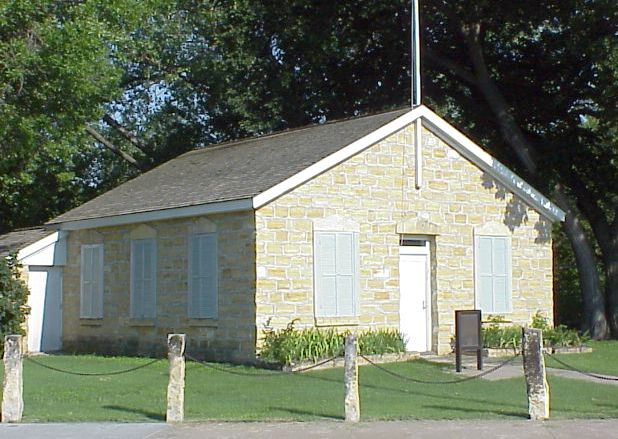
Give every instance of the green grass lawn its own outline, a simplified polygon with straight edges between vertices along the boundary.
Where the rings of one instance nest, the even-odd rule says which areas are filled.
[[[242,376],[211,369],[195,363],[188,363],[186,374],[185,416],[188,421],[209,420],[306,420],[343,418],[343,372],[341,368],[291,375],[239,366],[218,366],[228,371],[253,374],[257,376]],[[24,422],[49,421],[163,421],[165,416],[167,375],[167,364],[165,360],[128,374],[99,377],[72,376],[45,369],[26,360],[24,364]],[[523,419],[527,417],[527,408],[525,384],[522,378],[495,381],[475,380],[459,384],[430,385],[413,383],[390,376],[371,366],[362,366],[360,370],[361,415],[364,420],[389,419]],[[552,418],[603,418],[618,417],[618,387],[566,379],[551,378]],[[75,371],[99,372],[120,370],[148,363],[149,359],[85,356],[49,356],[36,359],[48,365]],[[389,370],[399,374],[425,380],[452,380],[456,376],[445,371],[444,366],[421,361],[386,365]],[[568,355],[570,362],[580,355]]]
[[[618,340],[611,340],[607,341],[590,341],[586,344],[594,351],[590,353],[574,354],[560,354],[554,355],[559,359],[565,363],[580,370],[590,372],[618,376]],[[552,360],[551,356],[546,356],[546,366],[566,369],[566,367],[557,362]]]

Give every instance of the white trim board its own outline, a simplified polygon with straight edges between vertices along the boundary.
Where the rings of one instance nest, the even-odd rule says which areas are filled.
[[[59,232],[55,232],[50,230],[49,235],[23,248],[19,251],[16,258],[20,261],[46,249],[47,247],[56,243],[60,238]]]
[[[484,171],[492,176],[511,191],[538,211],[554,221],[564,221],[566,213],[553,203],[534,188],[500,162],[494,158],[462,133],[428,108],[421,106],[423,120],[435,134]]]
[[[65,222],[57,224],[61,230],[75,230],[105,227],[163,220],[220,213],[240,211],[253,209],[251,199],[234,200],[182,207],[127,214]]]

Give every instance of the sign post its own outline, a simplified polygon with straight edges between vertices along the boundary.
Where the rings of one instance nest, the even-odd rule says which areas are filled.
[[[471,351],[475,351],[477,356],[477,369],[481,371],[483,367],[482,352],[481,314],[481,310],[456,310],[455,315],[456,343],[455,349],[456,351],[456,371],[461,373],[461,356],[463,352]]]

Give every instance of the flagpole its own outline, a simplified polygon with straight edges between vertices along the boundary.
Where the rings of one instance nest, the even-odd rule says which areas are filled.
[[[411,107],[415,108],[421,105],[421,85],[420,62],[420,21],[419,4],[418,0],[412,0],[411,9],[411,87]],[[423,182],[423,171],[422,132],[422,122],[419,116],[414,122],[415,173],[415,185],[416,189],[421,189]]]
[[[420,30],[419,7],[418,0],[412,0],[411,11],[411,44],[412,56],[411,62],[412,64],[411,69],[412,93],[411,100],[412,108],[421,105],[421,90],[420,67]]]

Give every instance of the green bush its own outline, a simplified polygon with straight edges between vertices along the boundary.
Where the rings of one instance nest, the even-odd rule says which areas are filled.
[[[0,355],[3,351],[4,347],[4,336],[12,334],[25,334],[24,326],[29,309],[27,302],[29,292],[27,286],[21,279],[19,273],[20,267],[14,254],[8,258],[0,257],[0,345]]]
[[[405,352],[405,342],[402,335],[399,331],[392,329],[381,329],[379,330],[362,332],[359,336],[358,340],[359,350],[361,354],[367,355],[395,353]]]
[[[583,345],[590,339],[587,333],[580,334],[575,330],[567,328],[565,325],[560,325],[554,328],[550,327],[548,320],[542,314],[537,312],[532,319],[531,328],[542,329],[543,335],[543,343],[545,347],[575,347]],[[500,348],[519,349],[521,346],[522,327],[516,325],[508,326],[500,326],[501,320],[495,319],[490,319],[490,324],[482,328],[483,343],[483,347],[488,348]]]
[[[314,328],[300,330],[294,329],[297,319],[288,324],[286,328],[281,330],[274,330],[267,325],[264,331],[265,335],[260,357],[263,361],[287,365],[308,360],[315,361],[320,359],[344,355],[344,338],[350,331],[338,332],[331,328],[324,330]],[[405,352],[405,344],[402,336],[397,330],[384,330],[366,331],[358,335],[359,352],[366,355]]]
[[[488,348],[518,349],[521,345],[521,327],[517,326],[500,327],[497,323],[493,323],[486,327],[482,328],[483,347]]]

